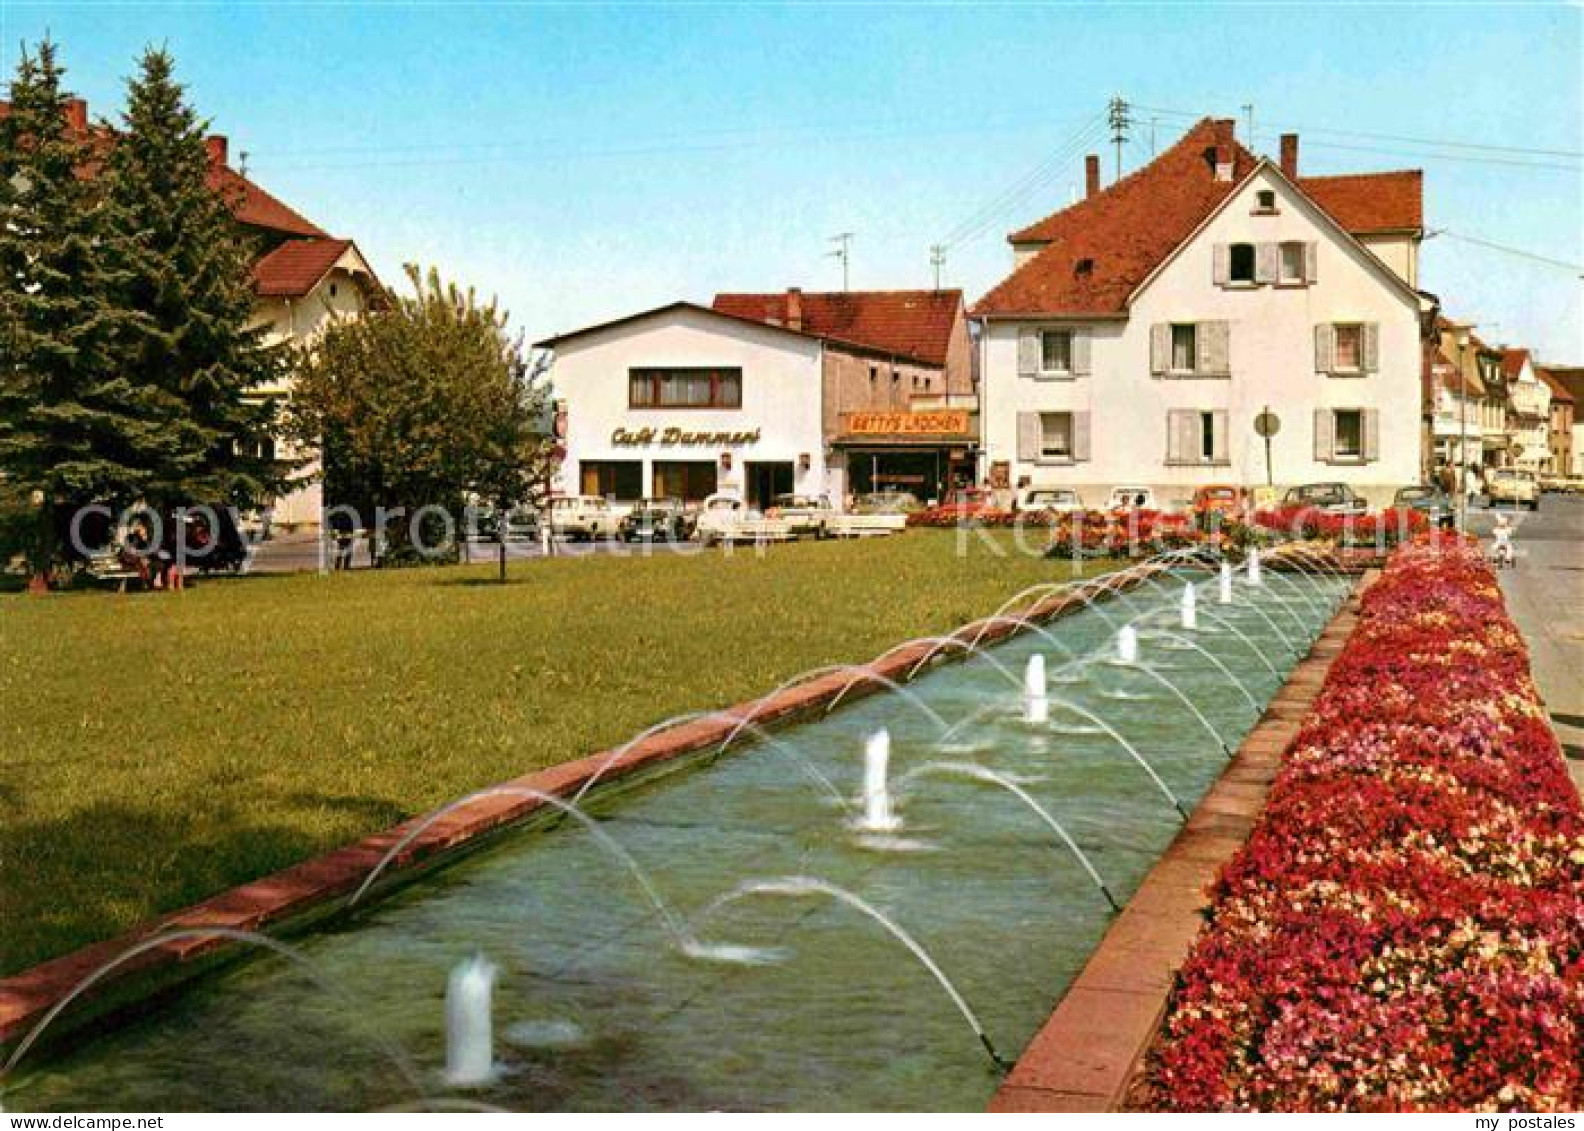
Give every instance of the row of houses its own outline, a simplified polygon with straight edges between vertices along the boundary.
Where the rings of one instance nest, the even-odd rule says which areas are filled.
[[[1539,366],[1525,350],[1486,346],[1419,284],[1419,250],[1424,234],[1422,174],[1417,170],[1337,176],[1303,176],[1297,135],[1285,135],[1275,161],[1240,145],[1232,120],[1205,119],[1149,164],[1107,186],[1092,155],[1083,199],[1009,235],[1013,270],[970,308],[958,290],[716,295],[710,304],[678,302],[545,339],[564,412],[567,454],[558,488],[567,493],[695,498],[731,490],[758,504],[788,490],[841,498],[889,487],[935,498],[955,485],[1062,485],[1097,499],[1119,485],[1148,486],[1167,499],[1209,483],[1345,482],[1376,503],[1462,459],[1483,467],[1511,463],[1564,473],[1575,470],[1568,370]],[[1280,424],[1268,447],[1254,421],[1271,413]],[[1463,434],[1446,431],[1467,409],[1478,418]]]

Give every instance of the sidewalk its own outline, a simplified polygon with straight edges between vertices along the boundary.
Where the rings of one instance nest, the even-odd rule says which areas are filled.
[[[1575,783],[1584,793],[1584,557],[1579,540],[1562,538],[1554,540],[1521,540],[1517,567],[1498,572],[1510,614],[1524,635],[1530,650],[1533,675],[1567,759]]]

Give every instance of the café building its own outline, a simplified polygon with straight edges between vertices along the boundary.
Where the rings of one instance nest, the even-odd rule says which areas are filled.
[[[923,498],[937,497],[956,480],[972,481],[978,424],[967,331],[960,292],[847,292],[810,296],[796,290],[768,295],[720,295],[710,308],[683,301],[553,337],[535,345],[554,351],[552,381],[564,415],[566,454],[555,482],[558,493],[600,495],[621,502],[664,495],[695,503],[715,492],[733,493],[762,508],[778,493],[827,494],[839,508],[850,494],[887,489],[909,490]]]

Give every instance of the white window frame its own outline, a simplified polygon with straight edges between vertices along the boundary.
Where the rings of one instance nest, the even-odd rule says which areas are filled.
[[[1175,323],[1170,323],[1167,365],[1167,372],[1171,374],[1193,374],[1198,372],[1198,327],[1196,323]],[[1178,365],[1178,330],[1185,330],[1187,334],[1189,365],[1185,368]]]
[[[1074,413],[1068,410],[1039,411],[1040,435],[1038,462],[1050,464],[1069,464],[1075,462],[1075,429],[1076,425]],[[1065,452],[1053,453],[1047,450],[1047,420],[1055,418],[1065,418]]]
[[[1332,408],[1332,460],[1341,464],[1364,463],[1366,458],[1365,447],[1365,411],[1360,408]],[[1357,423],[1356,433],[1357,441],[1356,450],[1349,452],[1342,449],[1340,423],[1344,416],[1352,417]]]
[[[1073,357],[1075,338],[1074,332],[1068,328],[1048,328],[1039,330],[1040,360],[1040,376],[1054,376],[1067,377],[1073,375]],[[1064,368],[1047,368],[1047,338],[1060,337],[1065,339],[1066,364]]]
[[[1278,265],[1277,284],[1283,286],[1301,286],[1307,284],[1307,259],[1308,251],[1307,244],[1301,241],[1283,241],[1278,244]],[[1296,252],[1295,272],[1289,274],[1288,252]]]

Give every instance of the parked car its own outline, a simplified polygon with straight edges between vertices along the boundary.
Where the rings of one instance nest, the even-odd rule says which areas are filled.
[[[1016,509],[1020,511],[1042,511],[1060,513],[1076,512],[1084,509],[1081,498],[1075,490],[1068,488],[1041,486],[1031,486],[1021,489],[1017,494]]]
[[[1440,488],[1432,484],[1402,487],[1395,493],[1393,504],[1394,509],[1408,509],[1424,514],[1431,523],[1442,528],[1452,528],[1456,523],[1455,502]]]
[[[769,518],[757,511],[747,507],[738,496],[718,492],[705,499],[695,522],[694,536],[705,545],[741,541],[780,541],[792,537],[790,526],[785,520]]]
[[[1283,505],[1289,507],[1299,507],[1319,510],[1327,513],[1361,515],[1367,513],[1368,507],[1366,500],[1356,494],[1348,484],[1337,482],[1323,482],[1302,485],[1290,488],[1284,496]]]
[[[1204,517],[1215,513],[1225,518],[1245,518],[1252,508],[1251,494],[1243,487],[1234,485],[1212,484],[1197,488],[1191,500],[1190,509],[1195,515]]]
[[[767,518],[781,520],[787,523],[793,535],[797,537],[811,536],[817,538],[824,538],[837,512],[828,497],[793,494],[783,494],[774,497],[765,513]]]
[[[879,491],[858,496],[851,510],[854,515],[905,515],[922,509],[922,504],[916,495],[905,491]]]
[[[1106,509],[1113,512],[1123,512],[1135,510],[1150,510],[1157,509],[1153,488],[1141,486],[1119,486],[1113,488],[1108,498]]]
[[[1501,467],[1493,470],[1487,478],[1486,489],[1492,507],[1504,502],[1514,506],[1525,506],[1532,511],[1538,511],[1540,503],[1538,478],[1533,471],[1515,467]]]
[[[577,495],[558,497],[550,500],[548,525],[552,536],[572,540],[592,540],[617,537],[619,520],[609,500],[596,496]]]
[[[978,487],[957,487],[948,491],[936,510],[960,518],[973,518],[983,513],[998,510],[994,492],[988,488]]]
[[[537,542],[541,536],[541,525],[539,513],[530,507],[517,507],[506,514],[506,542]],[[480,509],[476,515],[477,538],[486,541],[497,541],[499,533],[499,511]]]
[[[681,500],[676,498],[647,498],[638,500],[631,511],[621,519],[620,530],[624,541],[657,541],[680,542],[692,537],[693,518]]]

